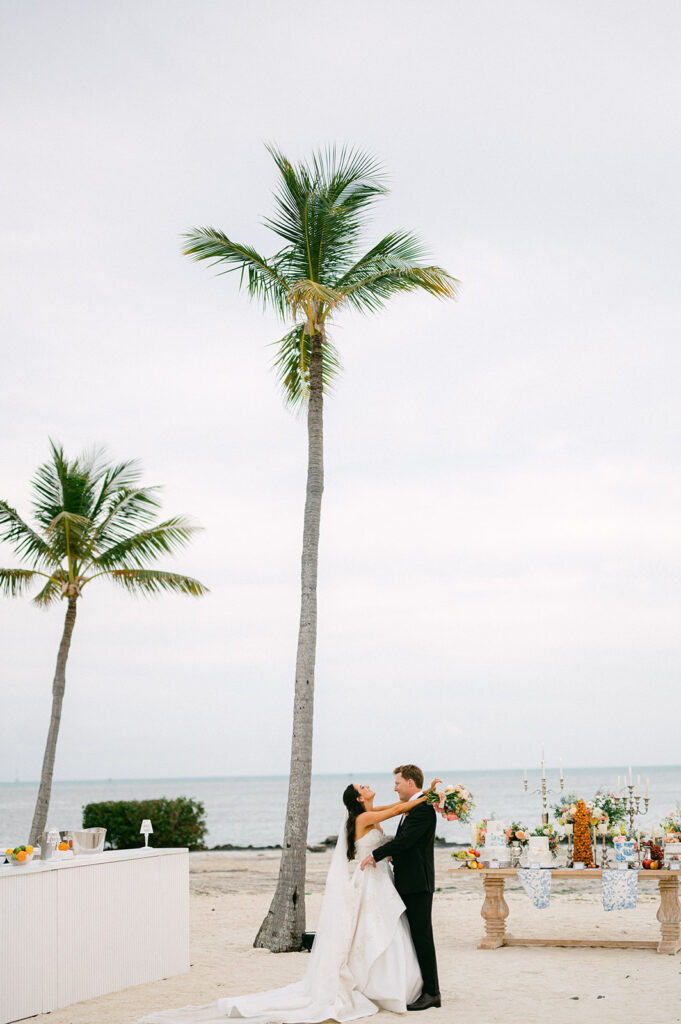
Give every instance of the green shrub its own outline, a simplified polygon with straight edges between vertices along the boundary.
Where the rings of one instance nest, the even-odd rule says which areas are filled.
[[[129,849],[144,846],[144,836],[139,833],[143,819],[150,819],[154,831],[150,838],[150,844],[157,848],[185,847],[202,849],[207,831],[204,815],[205,809],[203,803],[184,797],[173,799],[162,798],[139,801],[113,801],[86,804],[83,808],[83,828],[102,827],[107,828],[106,845],[113,849]]]

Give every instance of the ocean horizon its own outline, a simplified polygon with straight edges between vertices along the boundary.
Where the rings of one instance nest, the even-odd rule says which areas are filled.
[[[185,796],[203,802],[208,830],[206,846],[264,847],[280,845],[283,835],[289,775],[70,780],[54,781],[47,823],[61,829],[81,827],[84,804],[112,800],[133,800]],[[474,820],[493,815],[505,821],[518,820],[532,828],[541,822],[541,804],[539,771],[528,771],[528,792],[523,791],[522,769],[486,770],[439,769],[431,772],[426,782],[439,775],[446,784],[464,783],[475,797]],[[367,784],[376,790],[378,803],[394,800],[392,773],[347,773],[312,774],[308,842],[316,844],[337,833],[344,816],[341,792],[351,782]],[[0,782],[0,848],[27,840],[39,782]],[[634,780],[640,774],[642,797],[647,777],[650,781],[650,801],[648,813],[637,816],[636,824],[644,828],[660,822],[681,801],[681,766],[677,765],[634,766]],[[572,792],[589,799],[599,790],[613,791],[625,766],[587,767],[564,767],[565,787],[561,794],[557,769],[547,769],[550,807],[562,796]],[[438,820],[437,835],[450,842],[469,842],[470,826]]]

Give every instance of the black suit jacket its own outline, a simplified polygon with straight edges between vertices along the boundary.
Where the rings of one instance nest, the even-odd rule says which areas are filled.
[[[424,802],[408,813],[400,825],[394,838],[372,852],[377,862],[389,856],[393,863],[396,890],[402,895],[419,892],[434,892],[434,841],[436,826],[436,813],[433,807]]]

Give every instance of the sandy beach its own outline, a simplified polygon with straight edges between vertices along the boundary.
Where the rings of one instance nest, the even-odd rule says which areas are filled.
[[[681,1020],[681,957],[661,956],[650,950],[515,948],[486,951],[476,949],[482,931],[480,878],[470,871],[467,878],[454,881],[450,873],[450,850],[436,850],[437,892],[433,908],[443,1001],[443,1008],[426,1013],[444,1024],[469,1020],[481,1024],[560,1024],[576,1021],[616,1022],[627,1018],[634,1024],[673,1024]],[[278,870],[279,853],[219,853],[190,855],[191,914],[191,971],[187,974],[128,989],[30,1019],[38,1024],[130,1024],[155,1009],[210,1003],[219,997],[275,987],[299,979],[305,971],[308,953],[276,955],[252,948],[252,939],[268,907]],[[517,884],[506,889],[514,933],[530,936],[563,936],[658,939],[656,884],[641,885],[637,910],[604,913],[597,881],[574,892],[556,880],[550,909],[537,912]],[[315,928],[330,853],[316,853],[308,856],[308,928]],[[394,1015],[383,1012],[371,1018],[379,1024],[396,1020]]]

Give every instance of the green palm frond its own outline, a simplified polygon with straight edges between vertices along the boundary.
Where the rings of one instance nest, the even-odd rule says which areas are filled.
[[[276,308],[282,317],[286,315],[287,305],[288,284],[274,261],[269,261],[250,246],[234,242],[219,230],[209,227],[193,229],[185,235],[186,243],[183,252],[197,261],[206,260],[210,261],[210,265],[222,264],[227,268],[220,273],[240,272],[240,286],[245,286],[250,296],[259,299],[263,305],[269,304]]]
[[[177,516],[121,540],[93,558],[92,565],[106,571],[118,567],[132,568],[141,567],[163,554],[170,554],[183,547],[200,528],[194,525],[185,517]]]
[[[78,575],[81,565],[91,557],[93,552],[92,523],[90,519],[84,516],[62,509],[55,517],[45,531],[46,537],[53,550],[61,560],[65,559],[70,568],[71,575]]]
[[[104,466],[101,471],[101,485],[98,480],[99,490],[90,512],[90,517],[93,521],[97,521],[98,517],[111,503],[116,501],[120,493],[124,492],[131,493],[138,489],[134,486],[140,481],[142,469],[139,460],[129,460],[112,466]]]
[[[5,596],[12,597],[18,596],[24,592],[35,578],[44,575],[33,570],[13,569],[0,569],[0,593]]]
[[[390,268],[360,280],[345,289],[344,298],[352,306],[360,312],[374,312],[384,307],[388,300],[396,294],[421,290],[439,298],[456,298],[460,289],[460,282],[439,266],[425,267]]]
[[[103,518],[98,522],[93,531],[93,541],[99,544],[111,544],[122,539],[131,527],[136,528],[153,520],[155,513],[161,506],[155,494],[162,489],[158,485],[133,489],[122,487],[109,497],[102,510]]]
[[[427,251],[418,237],[411,232],[393,232],[383,237],[355,263],[334,283],[334,288],[339,291],[343,291],[357,282],[389,269],[405,269],[423,264],[427,257]]]
[[[277,351],[273,366],[281,387],[284,400],[293,407],[298,407],[306,402],[309,392],[309,365],[311,350],[311,336],[305,333],[305,324],[299,324],[276,343]],[[324,391],[328,393],[332,390],[334,381],[341,371],[339,355],[334,345],[325,337],[322,352],[322,379]]]
[[[114,570],[109,573],[110,578],[130,592],[148,595],[156,595],[163,592],[174,592],[192,596],[203,596],[209,593],[209,589],[197,580],[184,575],[157,570],[124,568]]]
[[[101,470],[98,464],[101,453],[95,450],[85,453],[69,462],[64,454],[63,448],[50,441],[52,459],[40,466],[35,475],[33,485],[36,498],[34,504],[34,515],[39,524],[46,530],[62,510],[85,518],[89,517]]]
[[[295,165],[274,146],[267,146],[281,175],[275,195],[276,216],[265,220],[265,224],[287,241],[297,256],[298,277],[329,283],[348,262],[349,253],[363,226],[362,216],[373,203],[386,192],[380,166],[374,158],[360,151],[344,147],[339,150],[334,146],[314,154],[311,163],[300,162]]]
[[[63,596],[62,586],[68,581],[62,573],[55,573],[54,576],[47,581],[42,589],[33,599],[33,603],[39,607],[46,608],[53,604],[57,603]]]
[[[53,565],[58,564],[50,545],[23,520],[16,510],[0,499],[0,536],[13,546],[18,555],[34,566],[41,565]]]

